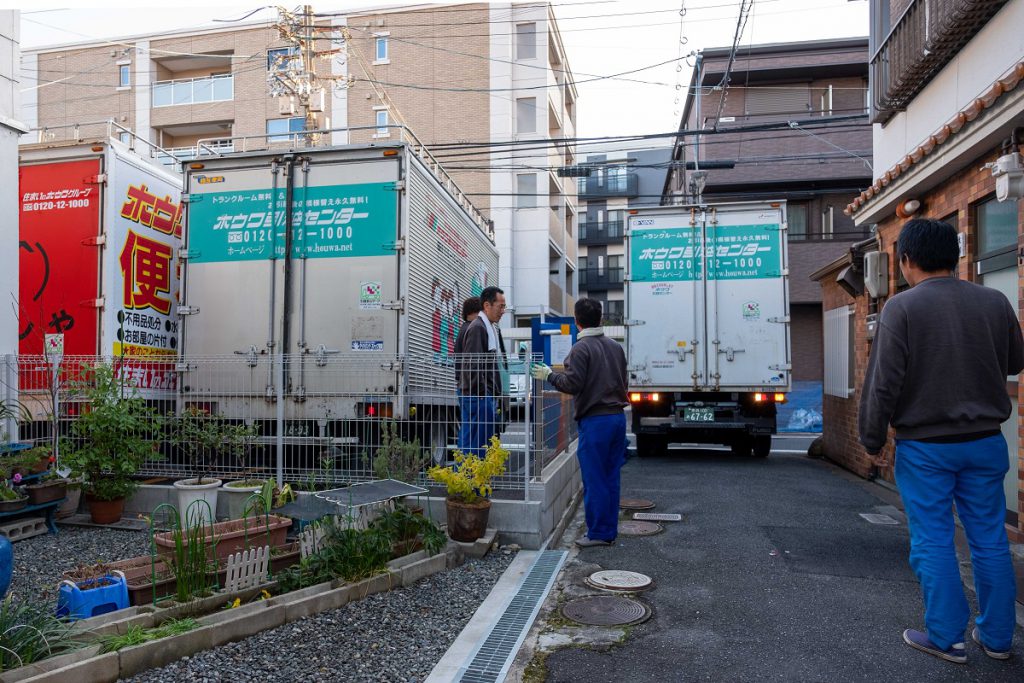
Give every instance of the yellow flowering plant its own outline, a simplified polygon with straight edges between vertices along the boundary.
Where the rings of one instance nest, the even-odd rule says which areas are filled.
[[[492,437],[483,458],[473,454],[463,454],[460,450],[454,453],[455,464],[448,466],[435,466],[429,469],[427,473],[429,478],[446,486],[448,498],[468,504],[472,504],[489,497],[493,490],[491,483],[492,479],[503,474],[506,470],[506,463],[509,457],[509,451],[503,447],[497,437]]]

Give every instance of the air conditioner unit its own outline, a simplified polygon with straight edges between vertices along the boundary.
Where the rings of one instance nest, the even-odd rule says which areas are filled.
[[[279,114],[284,115],[295,115],[297,110],[294,98],[290,97],[282,97],[278,98],[279,108]]]
[[[864,258],[864,283],[870,297],[875,298],[887,296],[889,280],[888,273],[888,254],[876,251],[865,253]]]

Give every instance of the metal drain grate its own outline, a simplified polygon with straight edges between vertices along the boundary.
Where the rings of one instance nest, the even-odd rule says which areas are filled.
[[[648,536],[655,535],[664,531],[664,527],[654,522],[627,520],[623,520],[618,523],[618,534],[626,536]]]
[[[675,513],[661,513],[635,512],[633,515],[633,520],[641,521],[664,522],[678,522],[682,520],[681,514]]]
[[[542,551],[514,596],[479,648],[465,667],[457,680],[467,683],[497,683],[504,680],[513,659],[528,632],[564,561],[567,553],[563,551]]]
[[[584,625],[607,626],[616,626],[634,624],[644,621],[651,616],[651,610],[641,602],[624,597],[596,596],[573,600],[564,605],[562,609],[563,616],[568,619]]]

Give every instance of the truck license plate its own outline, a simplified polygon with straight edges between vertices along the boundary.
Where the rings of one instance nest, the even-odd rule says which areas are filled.
[[[691,422],[714,422],[715,417],[714,412],[714,408],[709,407],[695,408],[688,408],[684,408],[684,421]]]

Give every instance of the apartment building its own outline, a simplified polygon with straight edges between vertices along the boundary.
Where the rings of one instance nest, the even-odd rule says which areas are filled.
[[[791,330],[794,380],[809,407],[821,411],[823,371],[822,294],[809,275],[867,237],[870,226],[854,224],[842,209],[871,178],[871,127],[867,114],[868,38],[854,38],[748,46],[739,48],[733,56],[729,47],[706,49],[698,55],[683,112],[671,170],[665,180],[665,203],[690,203],[699,184],[705,201],[783,200],[787,201]]]
[[[580,166],[590,173],[578,179],[577,191],[579,199],[579,295],[602,301],[604,309],[604,324],[609,325],[622,325],[624,316],[624,278],[625,272],[624,229],[626,214],[632,208],[660,205],[661,193],[672,148],[667,145],[652,149],[650,140],[636,143],[617,143],[605,152],[592,152],[581,156]]]
[[[314,69],[328,87],[311,98],[317,128],[332,131],[312,139],[302,134],[308,122],[296,98],[272,95],[268,79],[301,67],[301,52],[283,40],[271,21],[46,47],[25,51],[21,66],[28,82],[40,86],[26,92],[22,115],[32,128],[31,141],[63,140],[105,133],[109,119],[162,149],[151,153],[171,164],[178,160],[215,152],[297,146],[392,142],[410,138],[403,125],[429,148],[463,193],[491,220],[502,263],[495,282],[505,289],[514,312],[505,322],[512,325],[540,314],[571,312],[577,290],[576,194],[573,181],[557,177],[556,168],[575,163],[574,145],[550,141],[574,137],[577,93],[551,7],[546,3],[482,3],[344,12],[317,7]]]
[[[846,205],[845,212],[859,227],[877,226],[873,238],[821,269],[816,275],[824,292],[826,324],[825,347],[826,380],[824,441],[827,456],[863,476],[894,477],[891,469],[875,472],[858,441],[856,427],[859,401],[877,317],[890,297],[908,287],[899,270],[895,244],[904,223],[912,217],[931,217],[952,224],[961,236],[961,253],[957,276],[1002,291],[1021,317],[1024,307],[1020,258],[1024,187],[1024,33],[1024,0],[872,0],[870,73],[874,160],[873,180]],[[1013,375],[1005,384],[1015,415],[1002,426],[1009,448],[1009,468],[1004,480],[1007,530],[1013,540],[1024,542],[1024,407],[1024,385]]]

